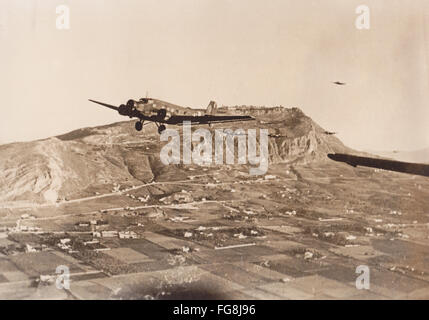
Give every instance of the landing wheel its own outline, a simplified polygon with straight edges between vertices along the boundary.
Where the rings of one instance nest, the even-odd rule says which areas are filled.
[[[166,126],[164,125],[160,125],[158,128],[158,133],[161,134],[165,129],[166,131]]]
[[[143,126],[142,122],[139,121],[135,123],[135,128],[137,131],[141,131]]]

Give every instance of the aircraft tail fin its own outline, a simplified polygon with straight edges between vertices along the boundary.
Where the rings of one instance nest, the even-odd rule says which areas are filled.
[[[209,115],[214,115],[216,113],[217,107],[217,103],[214,101],[210,101],[210,102],[206,110],[206,114]]]

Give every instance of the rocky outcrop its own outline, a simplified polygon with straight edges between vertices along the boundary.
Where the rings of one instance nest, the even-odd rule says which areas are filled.
[[[345,153],[353,151],[353,150],[345,146],[338,138],[333,135],[327,135],[325,130],[316,124],[312,119],[308,117],[298,108],[288,108],[277,107],[269,109],[272,111],[268,114],[262,113],[259,107],[248,113],[258,119],[256,126],[262,129],[267,129],[269,132],[269,154],[271,163],[297,163],[306,163],[310,161],[321,160],[326,160],[326,153],[335,152],[340,152]]]

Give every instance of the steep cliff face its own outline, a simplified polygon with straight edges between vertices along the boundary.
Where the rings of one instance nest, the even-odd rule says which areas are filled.
[[[338,138],[333,135],[328,135],[325,130],[318,125],[310,118],[305,115],[300,109],[296,108],[287,109],[285,108],[273,108],[271,112],[267,114],[256,109],[253,115],[258,119],[257,123],[257,127],[269,130],[269,149],[270,161],[274,163],[280,162],[291,163],[305,163],[316,160],[326,160],[326,153],[335,152],[341,152],[345,153],[353,151],[353,150],[345,146]]]
[[[93,190],[100,186],[111,186],[116,183],[126,183],[130,185],[151,181],[160,171],[171,170],[180,170],[176,167],[164,168],[160,160],[160,151],[165,142],[161,142],[154,125],[145,126],[143,132],[135,132],[133,122],[127,121],[99,127],[80,129],[57,137],[31,142],[9,144],[0,146],[0,202],[20,201],[39,202],[52,202],[89,189]],[[267,129],[269,133],[269,159],[271,163],[307,163],[312,161],[325,160],[327,152],[339,152],[346,153],[352,150],[344,146],[335,136],[329,135],[299,109],[274,108],[269,110],[254,109],[247,112],[255,117],[256,121],[221,124],[215,125],[211,130],[219,128],[242,129]]]
[[[336,152],[340,152],[344,153],[351,152],[352,150],[344,146],[338,138],[326,135],[323,130],[312,124],[308,129],[308,131],[299,136],[292,137],[284,136],[271,136],[269,141],[270,159],[273,162],[308,162],[308,161],[325,159],[327,153]]]

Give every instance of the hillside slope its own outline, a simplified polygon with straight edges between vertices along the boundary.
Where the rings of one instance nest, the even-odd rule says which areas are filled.
[[[160,141],[154,124],[147,125],[142,132],[135,132],[133,120],[99,127],[79,129],[66,134],[38,141],[0,145],[0,202],[21,201],[41,203],[52,202],[89,189],[95,190],[99,187],[105,190],[118,183],[132,185],[140,184],[155,179],[163,166],[159,159],[159,152],[164,143]],[[254,112],[257,121],[241,123],[218,124],[209,130],[220,128],[242,129],[259,128],[269,130],[269,154],[271,163],[308,163],[314,161],[326,161],[326,154],[332,152],[354,152],[345,146],[339,139],[332,135],[326,135],[324,130],[297,108],[263,112]]]

